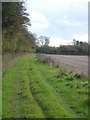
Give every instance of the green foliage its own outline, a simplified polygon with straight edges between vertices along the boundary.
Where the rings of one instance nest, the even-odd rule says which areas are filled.
[[[73,45],[63,45],[59,47],[54,47],[46,46],[48,47],[45,46],[37,47],[36,52],[39,53],[53,54],[57,54],[66,55],[88,55],[89,54],[88,51],[89,53],[88,47],[88,43],[84,42],[79,42],[78,40],[78,43]]]
[[[5,28],[9,27],[7,28],[11,27],[14,29],[12,30],[19,29],[20,29],[21,25],[22,25],[25,24],[23,25],[29,24],[29,20],[30,21],[28,17],[26,16],[29,15],[25,13],[25,9],[26,10],[24,6],[24,3],[22,2],[3,2],[2,5],[2,22],[3,28]]]
[[[9,70],[5,73],[7,74],[4,74],[2,85],[3,85],[3,89],[2,93],[3,99],[2,97],[3,103],[2,109],[3,111],[3,118],[12,118],[10,117],[15,118],[44,118],[44,115],[37,103],[34,99],[30,90],[30,86],[29,85],[30,81],[29,77],[27,73],[29,68],[30,59],[29,56],[25,56],[20,58],[19,59],[18,57],[17,62],[14,67],[9,68]]]
[[[60,69],[56,68],[55,70],[55,68],[42,65],[41,64],[38,68],[43,76],[46,78],[47,83],[53,87],[54,93],[56,93],[60,99],[61,100],[63,101],[62,105],[63,103],[67,109],[68,108],[70,111],[70,112],[72,111],[77,114],[78,117],[88,117],[88,89],[89,85],[88,84],[88,80],[87,76],[81,75],[79,75],[73,72],[64,70],[63,68]],[[41,62],[37,63],[40,64],[40,63]]]
[[[30,55],[25,55],[25,56],[18,58],[17,61],[13,67],[9,68],[6,72],[3,77],[3,118],[9,118],[13,117],[14,118],[83,118],[87,117],[88,113],[87,101],[88,97],[88,81],[86,77],[84,76],[79,77],[79,76],[72,72],[66,71],[64,74],[64,70],[56,68],[52,66],[48,66],[48,65],[41,62],[33,55],[29,56]]]
[[[26,52],[24,51],[29,52],[33,50],[31,49],[35,49],[35,38],[33,34],[27,30],[27,25],[30,25],[30,19],[28,18],[28,14],[24,11],[26,10],[23,2],[3,2],[2,5],[2,25],[3,29],[2,27],[3,32],[2,33],[3,43],[2,48],[3,46],[3,52],[8,52],[6,51],[10,52],[12,51],[17,52],[19,51]]]

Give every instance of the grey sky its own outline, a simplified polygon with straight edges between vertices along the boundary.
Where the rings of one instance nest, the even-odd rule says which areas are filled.
[[[35,33],[39,36],[40,35],[45,35],[50,37],[50,45],[54,46],[58,46],[61,44],[70,44],[74,38],[78,39],[80,41],[88,41],[88,0],[27,0],[27,11],[30,15],[30,18],[32,26],[28,29],[34,33]]]

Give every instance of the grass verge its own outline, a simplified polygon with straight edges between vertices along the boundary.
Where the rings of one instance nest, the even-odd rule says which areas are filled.
[[[12,118],[10,117],[17,118],[78,118],[87,117],[88,113],[88,103],[87,105],[88,99],[88,79],[85,77],[79,76],[72,72],[65,72],[56,68],[45,64],[36,59],[35,55],[24,55],[23,57],[17,58],[16,64],[12,67],[7,70],[4,75],[2,84],[3,86],[3,118]]]

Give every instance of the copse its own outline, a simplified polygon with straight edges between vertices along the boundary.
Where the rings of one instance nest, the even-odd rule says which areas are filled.
[[[30,14],[26,13],[25,3],[23,2],[3,2],[2,5],[2,39],[3,45],[2,43],[3,52],[14,52],[19,51],[20,53],[20,51],[24,52],[22,51],[30,52],[35,45],[34,46],[35,42],[35,38],[34,38],[32,33],[27,30],[27,25],[31,25],[30,18],[29,20],[28,15]]]

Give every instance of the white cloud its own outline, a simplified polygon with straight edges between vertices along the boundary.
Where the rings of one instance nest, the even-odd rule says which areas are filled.
[[[43,29],[47,27],[48,26],[42,23],[32,23],[32,29]]]
[[[74,38],[79,41],[88,42],[88,34],[81,34],[83,35],[74,34],[73,37]]]
[[[57,0],[57,4],[62,5],[68,4],[68,5],[82,3],[80,4],[87,3],[88,3],[89,0]]]
[[[89,0],[27,0],[27,6],[29,4],[30,5],[31,3],[31,8],[35,8],[38,9],[36,8],[44,9],[49,10],[47,9],[52,9],[57,7],[61,7],[63,9],[67,9],[65,10],[69,9],[70,6],[75,4],[85,4],[86,3],[87,4]],[[80,5],[79,6],[80,8]],[[83,5],[81,5],[81,6],[82,6]]]
[[[48,45],[58,47],[61,45],[72,45],[73,44],[73,40],[68,39],[64,39],[63,37],[51,36],[50,40],[50,44]],[[74,38],[79,41],[88,42],[88,34],[78,35],[74,34],[73,37],[74,40]]]
[[[50,44],[54,46],[59,46],[61,44],[68,44],[72,42],[73,41],[68,39],[71,39],[76,38],[76,39],[84,41],[84,40],[87,41],[88,39],[88,38],[87,34],[83,34],[83,33],[87,33],[87,28],[88,4],[88,0],[27,0],[27,12],[30,13],[30,18],[32,26],[28,28],[30,29],[29,30],[37,34],[38,36],[43,35],[49,36],[49,34],[51,38],[50,41],[51,41]],[[63,36],[63,38],[58,36]],[[77,34],[74,34],[75,33]]]
[[[67,18],[67,16],[65,16],[61,19],[57,19],[57,23],[58,21],[59,25],[64,25],[62,24],[69,25],[70,25],[70,23]]]
[[[48,22],[46,18],[43,13],[38,11],[33,10],[30,12],[30,16],[32,17],[30,17],[33,23],[34,22],[38,22],[46,24],[48,24]]]
[[[75,26],[81,27],[83,25],[79,22],[73,22],[69,20],[67,16],[65,16],[61,19],[57,19],[57,24],[58,22],[60,26],[61,25],[72,26],[74,27]]]
[[[36,28],[44,28],[48,27],[49,23],[47,19],[44,15],[45,14],[40,13],[42,12],[34,11],[34,10],[29,13],[31,13],[30,16],[32,24],[32,27],[35,27],[36,25]]]
[[[48,45],[58,47],[61,45],[68,45],[72,44],[72,40],[67,40],[61,37],[53,36],[50,38],[50,44]]]

